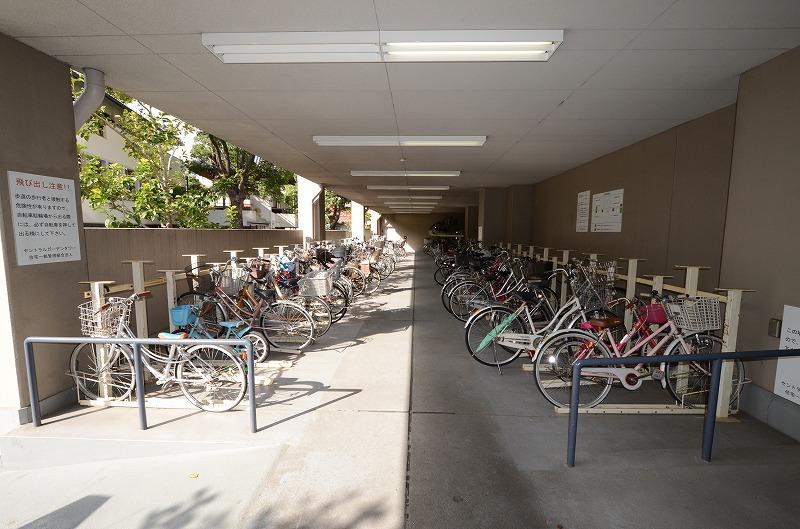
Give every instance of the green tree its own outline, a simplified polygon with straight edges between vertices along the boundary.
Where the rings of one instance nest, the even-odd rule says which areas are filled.
[[[325,191],[325,209],[329,227],[328,229],[334,230],[337,229],[342,212],[349,206],[349,202],[347,199],[336,194],[326,188]]]
[[[124,104],[135,104],[136,110],[125,108],[119,113],[110,113],[103,104],[78,131],[78,135],[87,141],[92,135],[101,134],[107,126],[122,136],[124,151],[138,163],[131,173],[119,164],[106,164],[82,150],[80,164],[81,195],[94,209],[107,215],[106,226],[139,226],[147,219],[158,222],[162,227],[209,227],[208,212],[213,202],[213,194],[190,177],[176,154],[182,145],[181,136],[192,130],[187,124],[148,105],[135,101],[124,93],[110,89],[107,93]],[[73,78],[73,93],[76,97],[82,80],[78,73]]]
[[[282,168],[247,151],[211,134],[199,133],[191,152],[191,158],[187,163],[190,170],[213,181],[213,190],[220,195],[224,195],[229,198],[231,206],[237,209],[231,209],[230,219],[233,227],[243,227],[243,217],[244,201],[251,196],[258,196],[271,199],[276,202],[280,201],[284,198],[283,190],[285,185],[294,183],[295,178],[293,173]]]

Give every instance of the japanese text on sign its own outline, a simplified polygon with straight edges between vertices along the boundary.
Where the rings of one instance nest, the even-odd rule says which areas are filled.
[[[800,405],[800,358],[778,358],[775,382],[773,392],[778,395]],[[800,349],[800,308],[791,306],[785,305],[779,345],[779,349]]]
[[[18,266],[80,260],[80,243],[74,183],[71,179],[57,178],[13,171],[8,171],[8,177],[12,220]]]

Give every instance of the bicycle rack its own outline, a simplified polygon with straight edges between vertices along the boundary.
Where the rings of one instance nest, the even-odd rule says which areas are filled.
[[[710,354],[676,355],[663,355],[647,357],[605,358],[590,358],[578,360],[572,365],[572,380],[567,447],[567,465],[571,467],[575,466],[575,457],[579,408],[581,372],[583,368],[647,364],[676,363],[684,361],[703,362],[712,362],[712,372],[708,403],[705,409],[702,450],[701,455],[702,459],[707,462],[711,461],[717,414],[721,386],[723,365],[725,360],[746,360],[800,356],[800,349],[786,349],[743,352],[726,352]]]
[[[135,385],[140,424],[140,429],[147,430],[146,404],[144,374],[141,349],[141,345],[156,345],[171,346],[177,343],[183,346],[206,345],[218,345],[236,347],[244,347],[247,354],[247,377],[250,424],[252,433],[257,433],[255,382],[255,368],[252,341],[244,339],[189,339],[181,340],[142,338],[105,338],[83,337],[29,337],[24,340],[24,350],[31,408],[32,422],[35,427],[41,426],[41,416],[33,344],[68,344],[75,345],[83,343],[92,343],[104,345],[129,345],[133,347],[135,378]]]

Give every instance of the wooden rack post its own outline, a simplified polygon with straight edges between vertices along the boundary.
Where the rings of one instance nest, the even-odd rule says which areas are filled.
[[[259,259],[260,258],[264,258],[265,254],[266,254],[266,250],[270,249],[270,247],[255,247],[251,249],[253,249],[257,250]]]
[[[626,298],[633,299],[636,294],[637,277],[638,269],[638,262],[642,261],[646,261],[646,259],[634,258],[619,258],[627,260],[627,268],[626,275],[627,273],[626,288]],[[627,309],[625,313],[625,322],[626,328],[630,329],[633,321],[633,309]]]
[[[568,281],[562,281],[561,287],[560,300],[560,304],[561,306],[565,305],[567,301],[568,289],[569,288]],[[565,265],[569,263],[570,253],[577,250],[563,249],[562,252],[562,260],[561,262]]]
[[[242,253],[246,250],[224,250],[223,253],[228,253],[230,257],[229,261],[233,262],[237,262],[238,254]]]
[[[555,291],[557,287],[557,276],[553,275],[550,286],[551,290]],[[553,269],[554,271],[557,267],[558,269],[559,261],[558,257],[554,256],[550,259],[553,264]]]
[[[116,282],[110,281],[102,280],[104,281],[81,281],[80,284],[88,284],[90,288],[92,304],[92,308],[98,327],[100,326],[101,318],[101,308],[105,303],[105,289]],[[110,391],[111,385],[110,375],[107,369],[103,369],[101,372],[99,387],[99,397],[106,399],[112,396]],[[101,344],[94,350],[97,357],[96,361],[98,366],[104,366],[108,364],[108,345]],[[78,392],[80,397],[80,389]]]
[[[155,263],[149,260],[126,260],[121,262],[132,266],[132,281],[134,294],[146,290],[144,274],[144,265]],[[149,338],[147,315],[147,303],[145,299],[140,299],[135,302],[136,326],[137,338]]]
[[[171,310],[175,305],[177,300],[176,274],[184,272],[181,270],[176,270],[168,269],[166,270],[159,270],[157,271],[165,273],[166,296],[169,326],[171,332],[175,330],[176,326],[172,323]]]

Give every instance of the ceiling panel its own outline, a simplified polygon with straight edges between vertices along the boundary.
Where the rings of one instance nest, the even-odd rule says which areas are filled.
[[[432,135],[436,134],[449,135],[485,135],[491,139],[496,136],[508,136],[517,137],[525,134],[537,126],[540,120],[539,118],[529,119],[501,119],[479,118],[434,118],[428,117],[408,119],[399,116],[397,123],[400,135]]]
[[[216,0],[82,0],[82,2],[129,34],[144,34],[220,32],[299,31],[376,30],[375,15],[371,0],[295,0],[289,1],[267,0],[237,0],[233,3]]]
[[[97,54],[97,50],[102,50],[105,55],[128,54],[147,54],[151,51],[133,38],[128,36],[115,35],[113,36],[73,36],[51,37],[28,37],[18,39],[26,44],[50,55],[90,55]]]
[[[359,119],[355,118],[319,119],[310,120],[306,119],[258,119],[264,126],[288,140],[311,142],[314,135],[397,135],[396,121],[390,117],[380,119]]]
[[[76,55],[56,56],[61,60],[70,64],[75,68],[92,67],[105,72],[107,85],[129,92],[142,91],[205,91],[202,86],[175,68],[158,55],[104,55]],[[163,110],[170,112],[169,108]]]
[[[606,66],[586,84],[586,88],[657,89],[737,89],[739,74],[779,54],[779,50],[623,50]]]
[[[592,29],[629,29],[646,27],[671,4],[674,0],[511,0],[435,0],[375,0],[379,20],[383,30],[434,29],[569,29],[573,28]]]
[[[642,31],[633,41],[627,49],[646,49],[683,50],[688,49],[727,50],[791,49],[800,45],[800,28],[789,29],[654,29]]]
[[[395,63],[387,65],[392,90],[459,90],[467,88],[471,90],[531,90],[554,89],[574,89],[578,87],[612,58],[615,52],[607,50],[557,50],[548,62],[444,63]]]
[[[389,91],[325,91],[299,90],[297,91],[217,91],[223,98],[252,117],[264,119],[272,118],[283,119],[318,119],[353,118],[360,119],[377,118],[390,119],[394,117]]]
[[[535,91],[513,90],[393,90],[394,103],[398,119],[417,119],[437,116],[446,119],[458,118],[531,119],[544,117],[554,110],[571,92],[563,90],[543,90]]]
[[[577,138],[611,136],[637,137],[641,138],[653,135],[683,123],[684,119],[640,119],[636,120],[626,119],[563,119],[549,118],[540,123],[527,137],[536,137],[540,136],[569,138],[573,137]]]
[[[577,92],[555,111],[551,117],[559,119],[675,119],[688,120],[736,102],[736,90],[588,90]]]
[[[793,0],[679,0],[653,24],[652,28],[781,28],[800,27],[800,2]]]
[[[569,50],[617,50],[625,48],[642,30],[636,29],[594,30],[590,29],[575,29],[567,28],[565,32],[564,42],[559,47],[558,52]]]
[[[157,108],[168,112],[186,121],[191,123],[195,120],[234,119],[244,119],[244,115],[215,94],[206,91],[186,92],[165,91],[161,92],[139,91],[135,90],[128,92],[134,97]]]
[[[361,64],[357,63],[331,64],[226,64],[210,53],[204,54],[165,54],[164,57],[182,71],[211,90],[231,91],[256,90],[314,90],[318,91],[349,90],[388,90],[386,70],[382,64]]]
[[[13,37],[59,36],[108,35],[120,35],[124,32],[98,15],[76,0],[0,0],[0,32]]]

